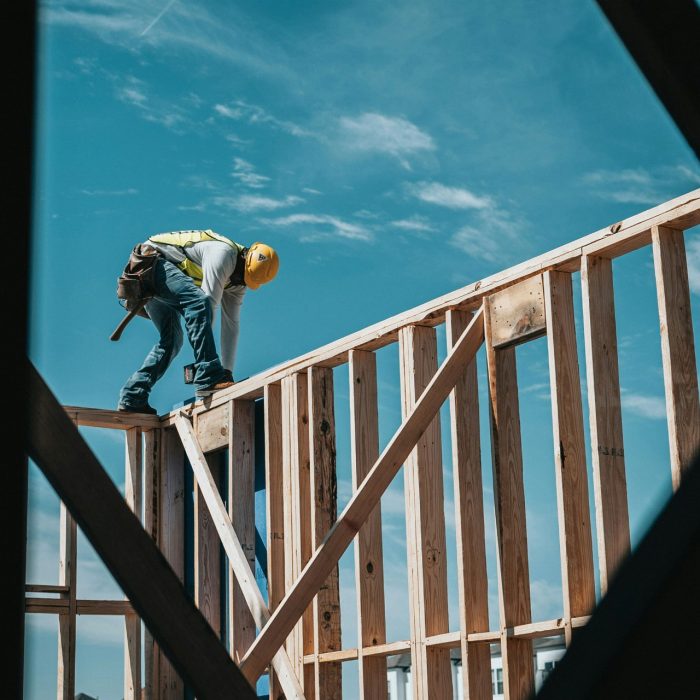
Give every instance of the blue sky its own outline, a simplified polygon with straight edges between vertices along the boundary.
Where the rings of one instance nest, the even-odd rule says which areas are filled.
[[[239,379],[700,186],[700,172],[694,157],[594,2],[392,2],[303,3],[78,0],[41,3],[31,344],[32,358],[62,403],[114,408],[119,388],[153,343],[154,331],[146,321],[136,319],[117,345],[107,339],[123,314],[114,297],[115,282],[134,244],[159,231],[208,227],[246,244],[261,239],[279,249],[282,267],[275,283],[246,296],[235,376]],[[670,491],[657,314],[650,251],[643,250],[614,263],[632,531],[637,539]],[[525,466],[534,614],[538,620],[556,616],[560,587],[546,347],[542,339],[518,350],[525,448]],[[121,697],[121,635],[119,621],[80,619],[77,689],[108,699]],[[393,603],[387,613],[390,639],[407,638],[403,494],[400,476],[384,498],[387,577]],[[35,467],[30,482],[29,581],[55,582],[58,502]],[[55,684],[55,621],[38,616],[29,620],[27,698],[46,698]],[[379,352],[382,438],[385,442],[400,421],[396,346]],[[350,496],[346,369],[336,370],[340,500]],[[493,625],[496,621],[494,539],[483,359],[480,355],[484,468]],[[120,595],[87,545],[81,540],[80,596]],[[192,358],[186,347],[152,395],[152,402],[162,413],[188,395],[179,369]],[[89,429],[84,433],[118,484],[123,483],[122,436]],[[355,645],[351,554],[341,562],[345,646]],[[695,325],[700,291],[700,234],[687,233]],[[452,491],[448,431],[444,430],[447,513]],[[448,553],[454,563],[454,518],[448,514]],[[450,585],[451,626],[457,626],[455,585]],[[345,682],[352,698],[354,665],[346,665]],[[580,309],[579,277],[575,275],[576,305]]]

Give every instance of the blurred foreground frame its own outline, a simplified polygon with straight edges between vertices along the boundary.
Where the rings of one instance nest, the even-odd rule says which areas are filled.
[[[537,695],[538,700],[565,699],[570,700],[636,698],[697,697],[700,690],[700,638],[697,631],[700,626],[700,452],[686,471],[681,485],[632,554],[620,567],[608,590],[586,626],[577,632],[568,651]]]

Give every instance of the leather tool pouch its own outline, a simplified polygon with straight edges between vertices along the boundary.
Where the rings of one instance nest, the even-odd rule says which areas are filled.
[[[154,268],[160,254],[156,249],[146,244],[138,244],[133,249],[122,274],[117,279],[117,296],[119,300],[123,300],[126,310],[132,310],[141,301],[151,298],[155,293]],[[142,308],[138,315],[148,318],[147,313]]]

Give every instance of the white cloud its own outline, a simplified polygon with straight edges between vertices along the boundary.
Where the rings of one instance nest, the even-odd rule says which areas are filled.
[[[561,584],[552,582],[542,579],[538,579],[531,582],[531,606],[533,619],[538,620],[559,619],[563,614],[563,598]]]
[[[264,74],[280,81],[295,82],[296,77],[289,68],[289,60],[281,46],[270,42],[233,3],[223,3],[210,11],[201,3],[150,1],[134,0],[50,0],[40,8],[40,19],[43,23],[75,27],[95,35],[104,42],[121,46],[129,50],[159,49],[165,46],[185,49],[243,67],[253,74]]]
[[[291,121],[279,119],[261,107],[239,99],[234,101],[232,105],[216,104],[214,108],[219,115],[225,118],[240,121],[244,121],[250,124],[265,124],[277,129],[298,137],[312,137],[316,135],[312,132],[303,128]]]
[[[404,167],[410,168],[404,157],[423,151],[434,151],[436,147],[431,136],[409,121],[401,117],[391,117],[376,113],[365,113],[357,117],[341,117],[340,121],[341,139],[345,146],[353,150],[385,153],[399,158]]]
[[[304,201],[302,198],[295,196],[287,196],[281,199],[277,199],[255,195],[241,195],[237,196],[219,196],[211,198],[214,205],[236,210],[246,213],[257,211],[273,211],[279,209],[295,206]]]
[[[144,106],[147,101],[146,95],[140,90],[134,87],[122,87],[117,92],[117,97],[122,101],[140,107]]]
[[[303,189],[302,187],[302,191],[309,194],[318,195],[324,194],[320,191],[316,189],[308,187],[304,187]]]
[[[515,220],[508,212],[494,208],[477,212],[477,222],[462,227],[453,234],[449,241],[450,245],[473,257],[490,262],[498,262],[511,256],[513,252],[519,249],[521,236],[522,224]]]
[[[232,176],[244,185],[248,187],[256,189],[265,187],[265,184],[270,181],[269,177],[261,175],[255,172],[255,166],[242,158],[236,157],[234,160],[234,169]]]
[[[689,233],[686,237],[686,250],[688,270],[690,288],[693,293],[700,294],[700,235],[696,234],[692,237]]]
[[[420,182],[406,186],[409,193],[420,200],[426,202],[447,208],[459,210],[474,209],[485,209],[494,206],[491,197],[477,195],[469,190],[462,188],[447,186],[434,182]]]
[[[601,169],[584,174],[582,178],[583,182],[594,190],[596,195],[609,201],[626,204],[653,205],[677,196],[691,185],[700,184],[700,173],[683,164],[674,166],[660,166],[651,171],[643,168],[614,170]]]
[[[132,76],[125,77],[107,74],[108,78],[117,83],[116,88],[116,95],[117,99],[138,109],[142,117],[148,121],[161,124],[171,129],[176,129],[188,121],[185,110],[180,106],[174,106],[168,101],[152,97],[149,93],[147,86],[143,81]]]
[[[621,400],[623,408],[640,417],[655,420],[662,420],[666,419],[666,406],[664,397],[644,395],[623,390],[621,394]]]
[[[287,227],[304,225],[314,227],[319,226],[323,229],[312,229],[299,238],[300,242],[312,242],[334,236],[354,240],[369,241],[373,239],[373,235],[366,227],[345,221],[337,217],[329,215],[301,214],[296,214],[285,217],[263,220],[264,224]]]
[[[90,196],[123,196],[134,195],[138,194],[138,190],[134,188],[129,188],[121,190],[96,190],[82,189],[80,193]]]
[[[431,225],[429,221],[424,217],[416,215],[406,219],[397,220],[390,222],[390,225],[394,227],[402,230],[427,233],[436,231],[435,227]]]
[[[235,108],[231,108],[225,105],[221,104],[216,104],[214,107],[215,112],[221,116],[231,119],[240,119],[242,116],[242,110]]]

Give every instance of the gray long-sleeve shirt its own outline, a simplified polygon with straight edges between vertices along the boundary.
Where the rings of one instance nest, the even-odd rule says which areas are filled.
[[[241,306],[246,289],[245,285],[237,285],[224,289],[236,267],[237,251],[223,241],[200,241],[186,248],[187,257],[200,267],[203,273],[202,290],[210,299],[212,307],[212,325],[215,321],[217,309],[221,306],[221,332],[220,355],[223,366],[233,372],[239,335]],[[160,250],[167,259],[177,264],[182,260],[180,249],[173,246],[148,241],[148,244]]]

